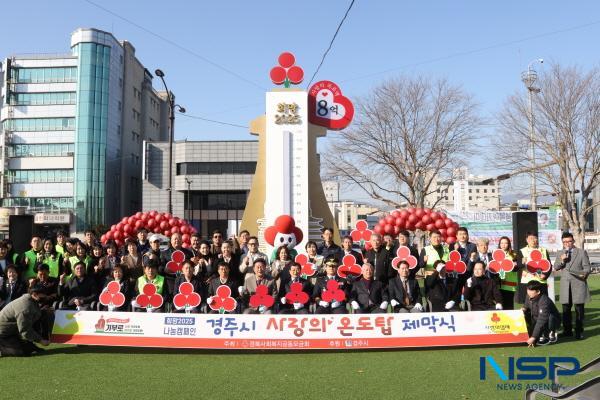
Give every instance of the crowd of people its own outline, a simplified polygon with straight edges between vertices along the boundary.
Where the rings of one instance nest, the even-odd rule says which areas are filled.
[[[110,282],[117,281],[126,300],[116,311],[146,311],[135,300],[148,282],[154,285],[164,303],[153,312],[220,312],[209,307],[220,286],[227,285],[238,306],[232,313],[334,314],[357,313],[474,311],[514,309],[517,302],[522,303],[530,333],[529,345],[553,343],[557,340],[556,332],[561,322],[557,308],[547,295],[547,279],[550,273],[530,273],[525,266],[535,248],[549,261],[548,251],[540,246],[536,233],[527,233],[527,246],[515,251],[508,237],[501,237],[498,247],[513,264],[513,270],[500,275],[487,268],[492,259],[488,240],[482,239],[470,243],[467,229],[460,227],[457,233],[457,242],[450,246],[444,243],[439,232],[430,232],[429,243],[419,251],[411,242],[410,232],[404,231],[397,236],[372,234],[368,250],[357,251],[350,236],[343,237],[341,246],[334,243],[334,229],[324,228],[321,242],[307,241],[304,252],[311,266],[309,274],[294,259],[297,250],[283,246],[275,248],[270,257],[260,251],[259,239],[245,231],[226,240],[222,232],[216,229],[208,240],[193,233],[190,247],[184,247],[180,233],[172,234],[167,249],[161,249],[161,238],[142,229],[137,232],[137,239],[128,239],[120,249],[111,240],[102,246],[93,231],[86,231],[83,240],[71,238],[64,232],[58,232],[56,238],[32,237],[30,249],[22,254],[16,253],[10,240],[0,242],[0,326],[0,353],[6,354],[16,347],[9,340],[48,342],[54,309],[93,310],[107,309],[97,301]],[[575,337],[583,338],[584,303],[590,299],[586,281],[590,268],[587,252],[574,247],[573,236],[566,232],[562,238],[565,251],[559,254],[554,263],[554,270],[562,270],[560,298],[564,336],[573,335],[571,308],[575,306]],[[203,301],[191,310],[174,306],[173,301],[183,282],[190,282]],[[336,272],[344,257],[351,254],[362,268],[359,276],[349,275],[343,278]],[[464,274],[448,273],[446,267],[451,250],[457,250],[468,269]],[[272,306],[253,307],[249,300],[261,284],[275,300]],[[310,299],[307,303],[290,302],[286,296],[294,283],[299,283]],[[418,262],[414,265],[405,260],[392,264],[398,246],[406,246]],[[345,295],[336,300],[323,295],[332,279]],[[174,272],[168,265],[175,251],[181,251],[185,256],[181,268]],[[35,323],[22,324],[18,313],[36,316]],[[18,347],[24,354],[38,351],[28,344]]]

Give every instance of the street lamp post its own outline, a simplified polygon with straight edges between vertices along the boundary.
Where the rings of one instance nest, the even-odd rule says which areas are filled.
[[[173,214],[172,195],[172,182],[173,168],[172,164],[173,152],[174,130],[175,113],[176,109],[181,113],[185,113],[185,108],[175,103],[175,99],[173,93],[169,91],[164,78],[164,72],[156,68],[155,73],[161,80],[166,90],[170,113],[169,116],[170,123],[169,144],[169,164],[168,187],[167,189],[169,193],[168,200],[168,213]]]
[[[536,212],[537,208],[536,179],[535,165],[536,161],[535,156],[534,131],[533,95],[533,93],[539,93],[541,89],[534,86],[534,84],[537,79],[537,75],[536,71],[532,69],[532,64],[538,62],[542,65],[543,59],[539,58],[530,62],[526,71],[522,73],[522,80],[528,90],[529,102],[529,114],[530,136],[530,148],[532,168],[531,173],[531,210]]]
[[[187,199],[188,221],[190,221],[192,220],[191,213],[191,208],[190,206],[191,202],[190,198],[191,190],[191,184],[194,182],[186,177],[185,179],[187,186]]]

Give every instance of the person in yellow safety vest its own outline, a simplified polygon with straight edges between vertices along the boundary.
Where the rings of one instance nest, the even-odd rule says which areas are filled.
[[[536,280],[543,284],[542,289],[545,295],[547,292],[547,284],[546,280],[551,273],[551,270],[546,273],[538,274],[534,273],[534,275],[527,270],[527,264],[530,260],[530,255],[533,250],[539,250],[544,258],[550,261],[549,255],[547,249],[539,246],[539,241],[537,233],[533,232],[527,232],[526,235],[527,246],[520,249],[518,257],[521,268],[521,275],[518,292],[518,299],[519,303],[524,303],[527,293],[527,283],[532,280]]]
[[[56,248],[51,238],[48,238],[43,241],[43,253],[42,263],[48,265],[49,269],[49,276],[53,278],[57,278],[62,275],[63,267],[63,258],[61,254],[56,251]]]
[[[38,236],[33,236],[31,240],[31,249],[25,252],[21,260],[22,275],[22,279],[26,281],[37,276],[37,272],[36,267],[38,263],[42,262],[43,258],[42,245],[42,239]]]
[[[61,230],[57,232],[56,243],[56,244],[55,248],[57,253],[64,257],[64,253],[68,250],[66,250],[67,235],[65,231]]]
[[[135,287],[136,296],[132,301],[132,307],[134,311],[140,307],[136,300],[137,295],[143,293],[143,289],[146,284],[151,283],[156,287],[156,294],[163,296],[163,306],[156,309],[151,309],[152,312],[162,312],[164,306],[168,301],[168,287],[166,284],[164,276],[158,274],[158,260],[154,259],[149,259],[147,263],[144,266],[144,274],[137,279]]]
[[[88,248],[84,243],[78,242],[75,247],[75,256],[70,257],[64,261],[65,268],[64,269],[69,275],[70,278],[73,273],[73,269],[75,265],[79,262],[83,262],[86,267],[86,273],[88,270],[90,265],[91,259],[88,254]]]
[[[426,246],[421,250],[420,259],[420,265],[424,266],[425,274],[430,275],[435,270],[434,265],[435,261],[440,260],[445,262],[449,260],[449,254],[450,250],[446,244],[442,242],[442,237],[440,232],[435,230],[430,233],[430,245]]]
[[[517,254],[512,249],[511,241],[508,237],[504,236],[500,238],[499,245],[499,249],[503,250],[505,254],[505,259],[513,260],[513,271],[504,273],[504,279],[501,278],[500,290],[502,297],[503,310],[510,310],[514,309],[514,302],[515,292],[517,291],[518,283],[518,268],[516,268],[517,264]]]

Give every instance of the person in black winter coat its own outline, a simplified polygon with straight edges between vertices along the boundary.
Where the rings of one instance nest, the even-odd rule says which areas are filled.
[[[464,290],[464,298],[470,302],[472,311],[482,311],[495,309],[502,310],[502,296],[495,280],[486,276],[484,262],[480,260],[473,263],[473,276],[468,278],[465,283]]]
[[[538,281],[530,281],[527,285],[527,296],[522,310],[525,314],[525,318],[527,323],[529,336],[527,342],[529,346],[550,344],[557,342],[557,336],[556,332],[560,326],[560,316],[555,304],[551,301],[547,295],[542,292],[542,284]]]
[[[27,284],[19,278],[18,270],[16,266],[10,263],[6,268],[6,277],[4,278],[0,277],[1,284],[0,285],[0,309],[4,308],[10,302],[17,299],[27,292]]]

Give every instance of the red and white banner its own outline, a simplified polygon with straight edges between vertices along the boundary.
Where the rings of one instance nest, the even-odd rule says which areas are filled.
[[[512,343],[524,343],[528,337],[523,314],[520,310],[467,312],[380,314],[316,315],[177,314],[112,312],[79,312],[61,310],[57,312],[51,341],[58,343],[92,345],[221,349],[338,349],[455,346]]]

